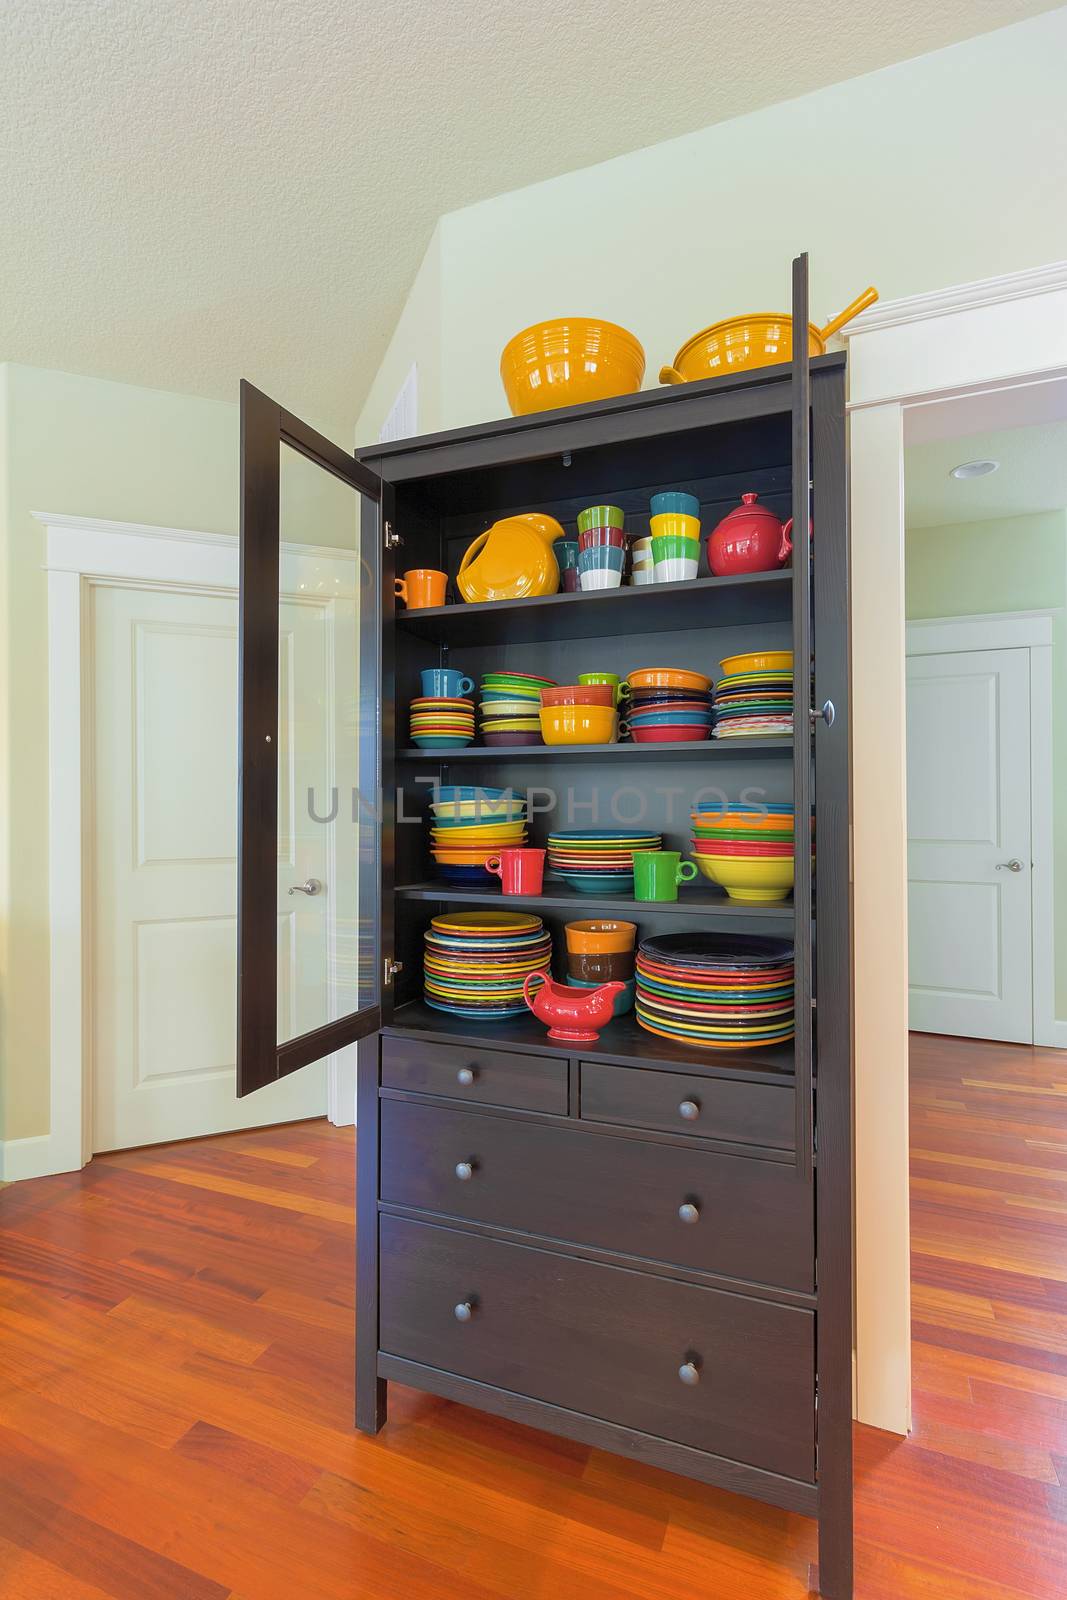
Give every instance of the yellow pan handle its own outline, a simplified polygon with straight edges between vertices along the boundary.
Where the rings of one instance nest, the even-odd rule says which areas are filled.
[[[680,384],[686,381],[678,371],[671,366],[665,366],[660,369],[659,378],[660,383],[666,385]]]
[[[461,561],[457,576],[462,575],[470,563],[481,550],[488,538],[492,527],[475,538],[466,551]]]
[[[818,330],[820,339],[825,342],[842,327],[861,312],[878,300],[879,296],[877,289],[871,285],[825,326]]]

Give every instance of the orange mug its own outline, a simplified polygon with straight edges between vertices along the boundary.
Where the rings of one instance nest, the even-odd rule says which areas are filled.
[[[403,600],[409,609],[443,606],[446,600],[447,573],[431,569],[413,569],[404,573],[403,577],[394,580],[395,595]]]

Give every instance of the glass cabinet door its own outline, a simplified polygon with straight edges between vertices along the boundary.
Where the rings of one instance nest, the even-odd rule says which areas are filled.
[[[237,1093],[241,1097],[372,1032],[380,1025],[379,874],[380,480],[359,462],[247,383],[241,385],[241,468],[238,997]]]

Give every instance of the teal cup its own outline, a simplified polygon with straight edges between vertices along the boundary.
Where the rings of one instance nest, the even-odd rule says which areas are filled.
[[[437,668],[427,668],[420,673],[423,697],[434,697],[461,698],[470,694],[474,686],[472,679],[455,669]]]
[[[556,540],[552,547],[561,571],[571,568],[577,568],[578,563],[579,547],[578,541],[562,540]]]
[[[693,880],[698,874],[698,867],[691,861],[682,861],[680,852],[660,851],[635,851],[633,855],[634,873],[634,898],[646,902],[664,902],[678,900],[678,885]]]
[[[651,515],[658,515],[670,513],[679,513],[695,517],[700,517],[700,502],[696,497],[686,493],[675,491],[658,493],[652,496],[650,502]]]

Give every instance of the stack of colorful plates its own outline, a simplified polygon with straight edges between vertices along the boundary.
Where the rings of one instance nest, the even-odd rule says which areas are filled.
[[[518,672],[505,671],[485,674],[481,683],[481,702],[480,713],[482,740],[488,746],[510,746],[539,745],[543,742],[539,715],[541,689],[555,687],[554,681]]]
[[[715,738],[766,737],[793,733],[793,659],[790,651],[765,651],[730,657],[721,662],[723,673],[715,687]]]
[[[725,889],[731,899],[752,903],[784,900],[794,884],[794,834],[792,804],[754,805],[739,802],[712,809],[702,805],[690,815],[693,825],[692,850],[701,875]]]
[[[551,832],[547,841],[549,867],[575,889],[591,894],[632,893],[634,885],[633,868],[633,851],[657,851],[663,848],[662,834],[638,833],[634,830],[580,829]]]
[[[527,1013],[521,990],[529,972],[549,973],[551,958],[551,937],[537,916],[493,910],[441,914],[434,918],[424,937],[424,999],[431,1008],[461,1017],[494,1020]]]
[[[421,748],[458,748],[466,746],[473,740],[475,730],[473,701],[466,698],[421,697],[411,701],[410,718],[412,742]]]
[[[674,743],[679,742],[700,742],[710,738],[714,718],[713,705],[714,697],[709,680],[705,679],[705,689],[661,687],[631,690],[627,718],[630,736],[634,742]]]
[[[764,937],[699,932],[652,937],[640,942],[636,962],[636,1013],[639,1024],[650,1033],[704,1047],[720,1049],[748,1049],[785,1042],[794,1035],[794,974],[792,941]]]
[[[511,803],[507,812],[489,817],[475,810],[458,816],[439,815],[436,811],[431,826],[431,851],[440,878],[451,884],[480,884],[494,881],[483,863],[503,847],[520,846],[526,843],[525,801]]]

